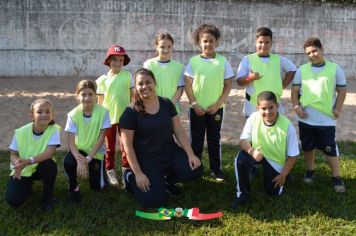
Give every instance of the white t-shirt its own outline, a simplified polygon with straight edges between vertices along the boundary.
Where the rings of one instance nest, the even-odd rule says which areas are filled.
[[[305,112],[306,112],[308,116],[304,119],[299,118],[296,114],[296,117],[297,120],[310,125],[319,126],[336,126],[336,119],[325,114],[317,110],[310,106],[308,106],[303,108]],[[337,64],[336,71],[336,78],[334,86],[333,97],[333,106],[335,105],[336,99],[336,87],[346,87],[346,77],[344,72],[341,67]],[[292,82],[293,86],[301,86],[301,75],[300,68],[299,68],[294,76],[293,80]],[[315,74],[321,71],[325,68],[325,66],[319,67],[311,66],[312,70]],[[300,94],[302,94],[302,86],[300,89]]]
[[[66,124],[65,129],[64,131],[76,134],[77,132],[77,127],[75,123],[73,121],[70,116],[67,116],[67,120]],[[109,116],[109,112],[106,112],[105,115],[101,128],[101,130],[106,129],[111,127],[110,117]],[[98,153],[105,153],[105,144],[103,144],[101,148],[98,151]],[[84,116],[84,122],[88,122],[91,120],[91,116],[89,117]]]
[[[283,74],[290,72],[296,71],[298,69],[297,68],[294,64],[294,63],[284,57],[280,56],[280,68],[282,81],[284,79]],[[240,63],[237,72],[237,80],[241,79],[249,75],[251,68],[249,63],[248,56],[245,56],[241,62]],[[245,100],[244,105],[243,112],[246,116],[250,116],[253,112],[257,111],[257,110],[256,106],[252,105],[249,101]],[[246,93],[249,95],[253,94],[255,90],[253,83],[249,83],[246,88]],[[282,103],[280,103],[278,111],[283,115],[285,110]],[[265,63],[269,62],[269,57],[260,57],[260,60]]]
[[[55,146],[59,147],[61,145],[60,140],[60,133],[59,131],[55,131],[50,138],[49,142],[48,142],[47,146]],[[18,143],[15,135],[14,135],[11,143],[9,147],[10,150],[18,152]],[[42,134],[38,135],[37,135],[33,133],[33,139],[36,140],[37,140],[42,137]]]
[[[185,86],[184,75],[184,70],[182,70],[179,81],[178,82],[177,88],[178,87],[183,87]],[[163,67],[167,67],[170,61],[165,62],[161,62],[157,60],[155,61],[157,61],[159,66],[165,68]],[[150,60],[146,60],[143,64],[143,67],[147,69],[148,69],[148,66],[149,62],[153,59],[148,59]]]
[[[228,60],[225,60],[224,68],[225,66],[224,73],[224,80],[225,80],[229,79],[234,78],[234,73]],[[192,68],[190,63],[189,62],[185,69],[184,75],[189,77],[193,79],[194,79],[194,76]],[[201,57],[199,58],[203,61],[210,61],[215,59],[213,58],[209,58]]]
[[[299,153],[298,139],[296,131],[291,122],[288,127],[287,136],[287,150],[286,157],[296,157],[300,154]],[[244,128],[242,134],[241,132],[240,140],[245,140],[251,143],[252,142],[252,138],[253,122],[254,119],[252,114],[246,121]],[[277,163],[273,161],[269,160],[266,159],[273,168],[279,173],[282,171],[284,166],[282,166]],[[267,128],[270,126],[266,126]]]

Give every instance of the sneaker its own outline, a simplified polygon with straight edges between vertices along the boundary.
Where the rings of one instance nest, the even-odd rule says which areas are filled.
[[[304,182],[310,184],[314,182],[315,176],[315,170],[307,170],[303,179]]]
[[[225,180],[225,178],[221,170],[216,170],[218,171],[212,171],[210,174],[210,176],[218,182],[221,182]]]
[[[57,201],[57,199],[53,197],[52,198],[43,202],[42,206],[42,210],[45,211],[49,211],[53,210],[54,206]]]
[[[166,184],[166,194],[167,192],[170,196],[175,197],[181,194],[181,190],[174,184]]]
[[[119,181],[118,180],[114,169],[110,170],[107,170],[107,175],[109,183],[110,184],[116,186],[120,185],[119,184]]]
[[[340,176],[336,176],[338,177],[332,177],[333,181],[334,188],[335,192],[340,193],[344,193],[346,191],[344,183]]]

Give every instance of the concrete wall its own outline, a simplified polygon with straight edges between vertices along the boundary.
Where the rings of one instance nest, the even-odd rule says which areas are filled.
[[[347,76],[356,76],[353,66],[356,62],[356,9],[356,5],[306,4],[290,1],[226,1],[216,0],[212,1],[190,0],[177,1],[173,0],[150,0],[142,1],[132,0],[127,1],[105,0],[0,0],[0,76],[75,75],[89,75],[96,76],[108,70],[102,64],[107,48],[116,42],[127,49],[132,60],[128,68],[133,70],[141,66],[144,60],[153,56],[153,39],[158,32],[169,31],[175,39],[174,57],[185,64],[189,57],[197,52],[191,41],[191,35],[196,26],[204,22],[216,24],[221,30],[223,35],[218,50],[230,59],[232,66],[236,70],[240,61],[245,54],[254,51],[254,33],[257,27],[266,26],[272,28],[275,36],[273,50],[289,58],[299,65],[305,61],[302,48],[302,44],[307,37],[314,36],[321,38],[328,58],[336,61],[345,69]]]

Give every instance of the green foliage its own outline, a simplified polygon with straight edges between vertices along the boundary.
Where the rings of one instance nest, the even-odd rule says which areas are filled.
[[[235,194],[235,179],[233,163],[238,150],[236,146],[223,145],[223,168],[226,175],[226,181],[222,183],[215,182],[208,177],[208,162],[206,153],[203,158],[206,172],[203,178],[193,183],[181,185],[183,193],[180,197],[171,199],[168,207],[182,207],[186,208],[199,207],[202,212],[224,211],[224,218],[208,221],[192,221],[185,218],[174,218],[168,221],[152,221],[135,217],[134,213],[139,207],[131,195],[123,190],[110,187],[102,193],[91,191],[86,181],[81,184],[82,202],[78,205],[73,205],[68,201],[67,182],[62,165],[60,163],[56,185],[55,194],[58,200],[54,211],[45,213],[40,210],[42,186],[41,182],[34,182],[33,192],[24,205],[17,209],[13,209],[6,204],[4,197],[0,198],[0,235],[170,235],[297,235],[356,235],[356,161],[355,157],[356,149],[356,143],[350,142],[340,142],[339,146],[343,154],[340,166],[347,190],[345,194],[334,193],[332,186],[329,168],[322,154],[318,152],[317,161],[317,178],[314,185],[306,185],[302,180],[305,168],[301,157],[293,170],[295,180],[286,184],[287,193],[277,199],[264,194],[262,176],[253,179],[251,200],[247,205],[235,210],[230,210],[230,203]],[[9,171],[9,152],[0,152],[0,189],[5,190]],[[60,151],[57,155],[59,161],[65,154]]]

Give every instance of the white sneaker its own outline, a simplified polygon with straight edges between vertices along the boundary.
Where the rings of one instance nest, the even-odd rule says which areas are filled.
[[[118,180],[114,169],[110,170],[109,170],[105,173],[107,173],[107,177],[108,177],[109,184],[116,186],[120,185],[119,184],[119,181]]]

